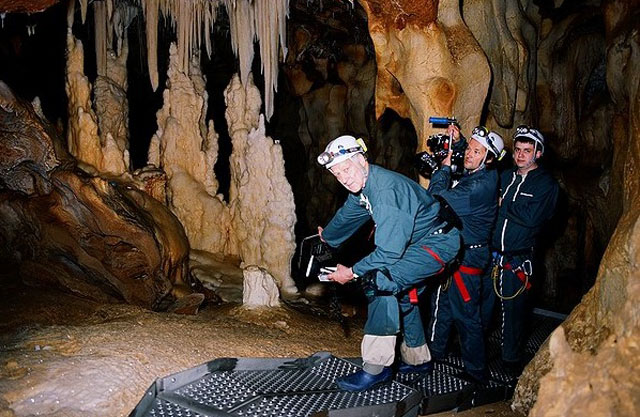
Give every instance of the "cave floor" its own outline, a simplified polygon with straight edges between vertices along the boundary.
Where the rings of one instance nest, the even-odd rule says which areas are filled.
[[[120,304],[103,304],[47,289],[26,287],[4,279],[0,281],[0,365],[0,417],[40,415],[54,417],[97,416],[127,416],[136,405],[145,391],[156,378],[168,375],[220,357],[306,357],[318,351],[328,351],[338,357],[359,357],[361,323],[351,325],[353,329],[348,338],[337,323],[324,318],[306,314],[285,307],[260,313],[243,310],[237,304],[229,303],[220,306],[206,305],[194,316],[152,312],[135,306]],[[463,416],[515,416],[506,403],[498,403],[457,414]],[[453,413],[441,413],[437,416],[449,416]]]

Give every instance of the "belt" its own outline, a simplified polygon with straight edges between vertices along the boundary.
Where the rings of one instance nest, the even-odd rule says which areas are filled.
[[[529,255],[533,253],[533,247],[529,247],[531,248],[527,248],[509,251],[502,251],[495,249],[493,251],[500,255],[507,257],[510,257],[524,255]]]
[[[503,266],[503,270],[508,270],[513,272],[519,280],[523,283],[523,284],[527,291],[531,288],[531,284],[529,280],[529,274],[526,273],[521,267],[515,268],[509,263],[508,263]]]
[[[446,234],[448,233],[455,227],[452,223],[446,222],[441,226],[441,227],[429,234],[432,235]]]
[[[463,247],[466,249],[473,249],[487,247],[488,245],[488,243],[478,243],[480,244],[476,244],[466,245]]]

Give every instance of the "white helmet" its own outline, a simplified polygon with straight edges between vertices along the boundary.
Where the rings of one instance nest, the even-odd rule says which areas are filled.
[[[497,133],[489,130],[483,126],[478,126],[473,129],[471,138],[477,141],[489,151],[493,153],[496,159],[501,160],[504,156],[506,152],[504,149],[504,142],[502,137]]]
[[[357,139],[350,135],[344,135],[338,137],[330,142],[326,147],[324,152],[320,154],[317,158],[318,163],[328,169],[335,165],[348,159],[358,153],[364,154],[367,149],[362,139]]]
[[[516,129],[514,136],[514,142],[517,140],[522,138],[527,139],[534,141],[536,151],[539,145],[540,152],[544,153],[544,138],[540,131],[537,130],[526,125],[519,125]]]

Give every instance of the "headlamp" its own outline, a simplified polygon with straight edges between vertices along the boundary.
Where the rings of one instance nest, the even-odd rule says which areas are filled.
[[[359,138],[356,141],[358,145],[353,147],[347,148],[341,148],[334,152],[327,151],[323,152],[317,157],[317,161],[321,166],[325,166],[331,162],[336,158],[340,156],[355,153],[365,153],[367,150],[363,140]]]

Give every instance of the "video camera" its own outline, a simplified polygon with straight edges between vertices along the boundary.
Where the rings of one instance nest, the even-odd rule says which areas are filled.
[[[458,178],[462,176],[464,167],[464,155],[467,144],[465,140],[460,140],[454,144],[451,137],[445,134],[439,133],[428,137],[426,144],[431,152],[421,152],[415,155],[415,165],[418,170],[419,174],[429,179],[435,171],[440,168],[442,162],[447,156],[450,150],[453,151],[451,159],[451,169],[453,178]],[[434,125],[454,125],[459,126],[456,118],[438,117],[430,117],[428,121]]]

